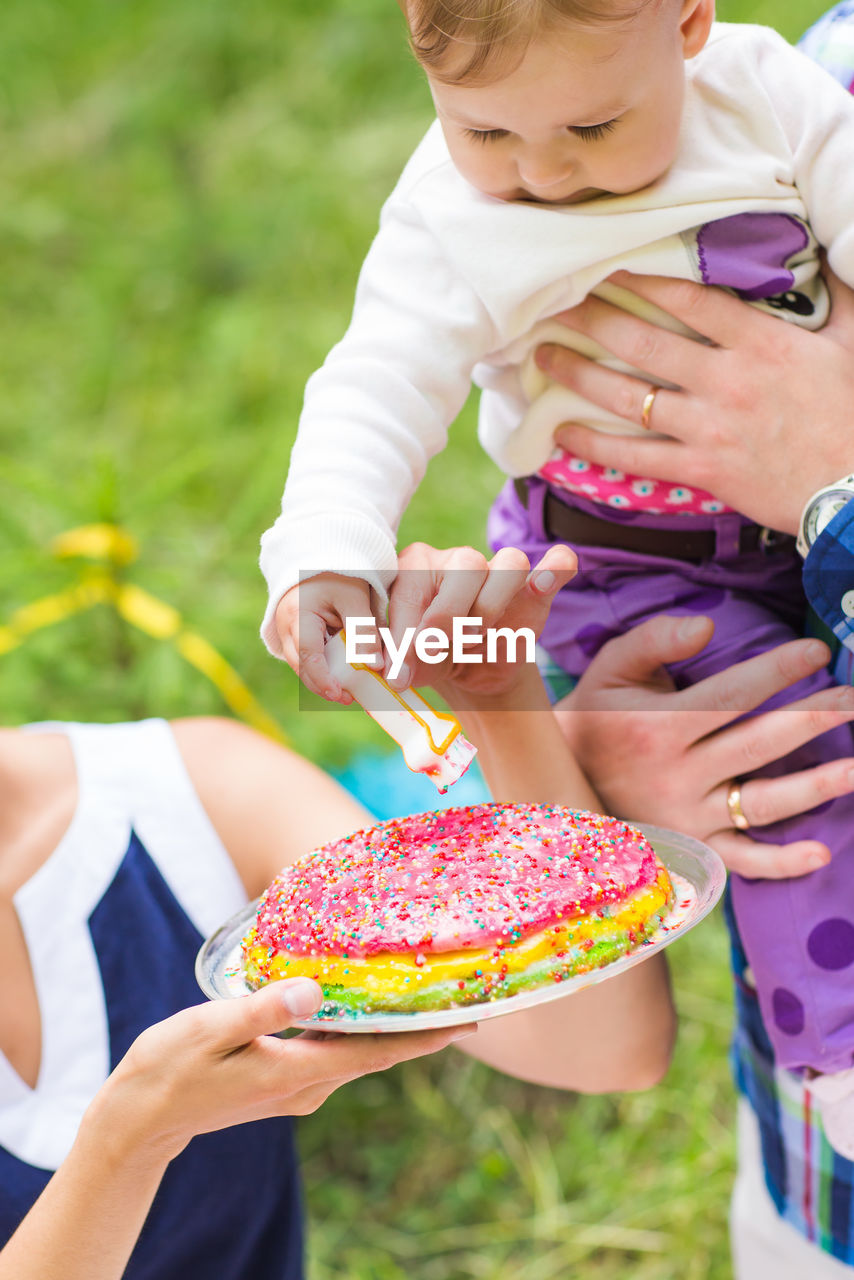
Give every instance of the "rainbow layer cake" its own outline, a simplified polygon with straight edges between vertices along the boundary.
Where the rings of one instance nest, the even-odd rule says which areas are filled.
[[[608,964],[642,943],[657,927],[671,905],[673,890],[666,870],[640,831],[618,820],[558,806],[491,803],[394,819],[320,847],[280,873],[261,899],[255,923],[242,942],[244,972],[250,987],[289,977],[308,976],[320,982],[326,997],[325,1013],[434,1010],[502,998]]]

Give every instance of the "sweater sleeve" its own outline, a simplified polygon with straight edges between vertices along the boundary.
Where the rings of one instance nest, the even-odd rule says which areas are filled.
[[[830,267],[850,286],[854,286],[854,98],[826,71],[801,52],[790,47],[781,37],[769,32],[759,51],[758,70],[791,151],[794,182],[804,202],[814,234],[826,251]]]
[[[378,234],[363,264],[349,330],[309,381],[278,519],[261,540],[261,567],[268,584],[269,599],[261,634],[272,654],[282,656],[273,616],[281,595],[302,578],[326,571],[363,578],[384,598],[396,571],[395,534],[402,514],[424,474],[429,459],[445,446],[449,426],[467,400],[474,363],[494,345],[494,328],[483,305],[447,259],[439,243],[410,201],[393,196],[383,211]]]

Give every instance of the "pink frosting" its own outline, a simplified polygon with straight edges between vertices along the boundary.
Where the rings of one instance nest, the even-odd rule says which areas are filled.
[[[602,911],[656,880],[658,866],[654,851],[638,830],[618,820],[563,807],[494,803],[427,813],[389,821],[321,847],[278,875],[265,894],[258,909],[257,938],[274,952],[363,956],[384,952],[423,951],[436,952],[510,944],[565,918]]]

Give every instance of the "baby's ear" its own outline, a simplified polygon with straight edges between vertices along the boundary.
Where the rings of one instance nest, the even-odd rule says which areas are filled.
[[[682,37],[684,58],[688,59],[699,53],[707,41],[715,16],[715,0],[683,0],[680,22],[680,29]]]

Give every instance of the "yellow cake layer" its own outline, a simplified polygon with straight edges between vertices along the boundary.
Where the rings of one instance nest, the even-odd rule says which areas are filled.
[[[300,956],[282,952],[270,958],[266,947],[252,940],[254,928],[244,944],[245,967],[251,982],[259,976],[273,980],[307,975],[328,986],[342,986],[375,993],[386,992],[406,993],[413,980],[427,984],[463,980],[479,969],[485,974],[516,974],[566,948],[593,944],[605,935],[640,933],[651,916],[660,911],[670,898],[671,886],[666,871],[661,870],[655,884],[644,888],[611,914],[583,917],[547,927],[514,945],[433,953],[378,953],[369,957],[345,958],[324,954]]]

